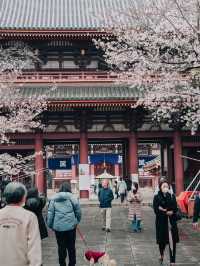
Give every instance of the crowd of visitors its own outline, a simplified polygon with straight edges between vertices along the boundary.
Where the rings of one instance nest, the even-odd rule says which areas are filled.
[[[42,266],[42,261],[41,240],[48,237],[48,231],[43,214],[43,210],[46,205],[46,198],[40,194],[36,188],[32,188],[28,191],[23,184],[15,182],[10,182],[4,189],[5,204],[0,211],[0,259],[1,265],[10,266]],[[76,196],[72,194],[70,182],[64,182],[60,187],[59,191],[48,201],[47,222],[48,227],[54,231],[57,242],[59,262],[60,266],[66,266],[66,258],[68,253],[69,262],[68,266],[76,266],[76,234],[77,226],[81,220],[81,210],[79,202]],[[164,264],[163,263],[166,246],[169,245],[170,265],[175,265],[176,257],[176,245],[179,241],[179,236],[177,222],[180,218],[178,212],[176,198],[170,185],[165,178],[161,178],[159,184],[154,193],[153,206],[155,214],[156,241],[159,247],[160,257],[160,265]],[[121,179],[119,183],[115,183],[115,188],[114,193],[117,199],[120,195],[121,203],[127,200],[128,206],[128,220],[130,221],[133,232],[138,233],[142,231],[142,196],[137,182],[133,182],[131,190],[127,191],[127,186],[125,180]],[[103,223],[101,228],[107,233],[111,233],[111,216],[112,202],[114,199],[113,191],[109,186],[108,180],[103,180],[101,188],[99,189],[98,196]],[[196,195],[194,208],[193,227],[197,229],[200,210],[200,195]]]

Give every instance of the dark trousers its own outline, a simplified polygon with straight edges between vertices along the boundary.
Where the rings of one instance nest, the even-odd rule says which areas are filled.
[[[176,243],[173,243],[173,251],[169,245],[169,249],[170,261],[172,263],[175,263],[176,257]],[[166,247],[166,244],[162,243],[159,244],[160,255],[163,257],[164,256],[164,252]]]
[[[125,193],[121,194],[120,195],[121,203],[123,203],[125,199]]]
[[[55,232],[58,246],[58,250],[59,262],[60,266],[66,266],[66,261],[67,253],[68,251],[69,262],[68,266],[75,266],[76,264],[76,251],[75,247],[76,235],[76,229],[73,230],[60,232],[57,231]]]

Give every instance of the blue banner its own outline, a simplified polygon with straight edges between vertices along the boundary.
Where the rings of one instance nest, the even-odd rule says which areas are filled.
[[[52,170],[58,170],[71,169],[72,165],[78,165],[79,163],[79,156],[77,155],[72,155],[71,157],[67,158],[52,158],[48,159],[48,168]],[[89,164],[93,164],[95,165],[104,163],[113,164],[111,165],[119,164],[123,162],[123,158],[122,155],[116,154],[92,154],[88,156],[88,162]],[[158,156],[154,155],[145,155],[143,156],[139,156],[138,161],[139,159],[139,167],[142,168],[145,164],[146,163],[156,158]]]
[[[48,159],[48,168],[52,170],[66,170],[66,169],[68,170],[72,168],[71,157],[69,158],[52,158]]]

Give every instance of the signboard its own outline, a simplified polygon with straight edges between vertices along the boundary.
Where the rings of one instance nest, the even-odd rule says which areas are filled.
[[[72,168],[71,159],[72,158],[49,158],[48,161],[48,168],[52,170],[63,170],[68,169],[68,170]]]
[[[89,172],[89,164],[79,164],[79,190],[88,190],[89,192],[91,183]]]

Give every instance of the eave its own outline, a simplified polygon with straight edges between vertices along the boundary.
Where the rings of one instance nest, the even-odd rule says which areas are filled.
[[[53,30],[27,29],[0,29],[0,39],[52,39],[90,39],[100,37],[112,36],[112,34],[107,31],[103,31],[99,29],[84,29],[76,30],[70,29],[72,30],[67,30],[59,29]]]

